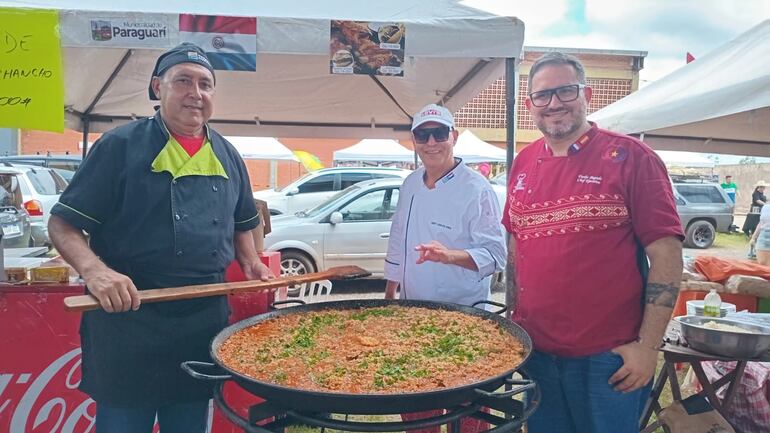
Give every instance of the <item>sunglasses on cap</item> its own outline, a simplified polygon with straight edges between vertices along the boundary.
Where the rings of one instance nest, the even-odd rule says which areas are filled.
[[[419,144],[423,144],[427,143],[431,134],[436,142],[443,142],[448,141],[451,128],[447,126],[438,126],[440,127],[430,128],[416,129],[412,131],[414,138],[415,142]]]

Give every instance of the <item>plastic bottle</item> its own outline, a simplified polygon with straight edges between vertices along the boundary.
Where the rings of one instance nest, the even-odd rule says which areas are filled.
[[[704,301],[704,311],[703,309],[704,316],[713,317],[721,317],[721,298],[715,289],[710,289],[710,292],[705,296]]]

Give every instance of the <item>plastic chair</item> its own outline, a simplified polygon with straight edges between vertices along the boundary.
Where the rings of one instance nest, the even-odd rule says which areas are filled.
[[[298,297],[307,303],[322,302],[331,294],[332,286],[332,282],[328,280],[322,280],[304,284]]]

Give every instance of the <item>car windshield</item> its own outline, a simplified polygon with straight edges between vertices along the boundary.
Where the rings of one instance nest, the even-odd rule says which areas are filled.
[[[19,182],[15,174],[0,174],[0,207],[9,207],[22,208],[22,193],[19,184]]]
[[[707,185],[676,185],[675,187],[681,196],[682,196],[689,202],[695,204],[724,204],[725,200],[720,191],[719,186]]]
[[[67,183],[60,175],[49,169],[39,168],[41,169],[31,169],[27,172],[27,176],[37,193],[43,195],[54,195],[61,194],[64,190],[67,184]]]
[[[281,192],[288,191],[295,187],[298,184],[305,181],[308,178],[313,175],[314,175],[314,172],[310,172],[293,182],[282,188],[276,189],[276,192]]]
[[[356,185],[351,185],[351,186],[335,194],[315,207],[308,210],[297,212],[295,216],[302,217],[313,217],[318,215],[327,211],[332,207],[333,207],[339,198],[347,194],[362,189]]]
[[[67,183],[71,182],[72,179],[75,173],[75,171],[64,169],[57,168],[53,168],[53,170],[61,176]]]

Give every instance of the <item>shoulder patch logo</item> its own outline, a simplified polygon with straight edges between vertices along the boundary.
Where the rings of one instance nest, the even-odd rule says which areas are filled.
[[[618,146],[611,146],[604,150],[602,155],[602,159],[613,162],[618,163],[626,160],[628,156],[628,151],[624,147]]]

